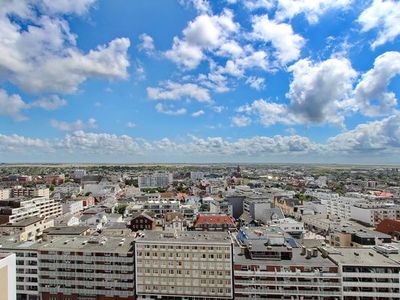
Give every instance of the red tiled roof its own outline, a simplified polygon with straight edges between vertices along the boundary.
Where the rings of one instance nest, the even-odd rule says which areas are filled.
[[[232,217],[227,215],[198,215],[198,216],[194,224],[194,226],[197,226],[205,224],[219,224],[223,225],[224,224],[235,225],[234,221]]]

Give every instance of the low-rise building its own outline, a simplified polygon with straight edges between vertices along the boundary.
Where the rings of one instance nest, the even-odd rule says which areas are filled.
[[[12,235],[18,238],[19,241],[26,241],[30,240],[30,241],[38,239],[42,237],[43,231],[50,227],[54,226],[54,219],[46,219],[35,216],[33,217],[29,217],[25,219],[17,221],[18,222],[4,224],[0,225],[0,234],[10,236]]]
[[[155,220],[151,213],[147,212],[141,212],[134,214],[129,222],[129,228],[133,231],[145,230],[145,229],[149,230],[153,230],[155,228],[156,224]]]
[[[193,227],[194,230],[199,231],[225,231],[232,230],[236,229],[235,221],[234,220],[231,216],[227,215],[211,215],[199,214],[194,222]]]

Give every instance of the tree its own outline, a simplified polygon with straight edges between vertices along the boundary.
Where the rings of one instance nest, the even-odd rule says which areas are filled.
[[[125,212],[128,205],[125,203],[123,204],[119,204],[116,209],[117,213],[123,215]]]

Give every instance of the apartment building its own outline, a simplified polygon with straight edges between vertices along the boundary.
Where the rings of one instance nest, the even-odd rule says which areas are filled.
[[[15,272],[16,268],[15,263],[15,255],[11,253],[0,253],[0,300],[16,300],[16,291]]]
[[[121,299],[133,300],[135,295],[134,272],[134,260],[133,255],[134,247],[134,238],[128,238],[99,236],[85,237],[80,236],[75,238],[65,237],[60,237],[52,240],[41,245],[38,250],[40,284],[38,289],[43,300],[65,300],[70,299],[123,300]]]
[[[29,198],[25,197],[18,198],[14,198],[0,201],[0,224],[13,223],[23,220],[27,218],[36,216],[42,218],[56,217],[61,215],[62,211],[61,205],[52,199],[44,197],[33,197]]]
[[[339,268],[339,272],[341,277],[343,293],[342,295],[344,300],[362,300],[367,299],[394,300],[400,298],[400,256],[396,250],[392,253],[388,252],[384,254],[379,253],[373,249],[363,248],[356,249],[352,248],[340,248],[322,247],[322,251],[323,255],[330,258]],[[381,246],[381,249],[386,248]]]
[[[63,214],[69,214],[67,213],[74,214],[81,212],[83,209],[83,201],[81,200],[73,200],[71,201],[67,201],[62,204],[62,210]]]
[[[147,188],[167,187],[168,186],[173,183],[173,177],[172,173],[157,173],[155,174],[138,176],[138,184],[140,189]]]
[[[202,233],[186,231],[182,232],[170,232],[144,231],[143,235],[136,240],[135,252],[136,280],[136,290],[138,299],[232,299],[233,295],[232,268],[232,244],[230,236],[226,233],[216,232],[206,234]]]
[[[240,230],[237,239],[238,243],[234,248],[234,271],[235,299],[284,299],[293,300],[322,299],[326,300],[341,299],[341,284],[337,266],[329,259],[321,256],[317,248],[309,248],[301,247],[292,239],[288,239],[283,232],[271,228],[267,229],[256,228]]]
[[[33,187],[31,188],[27,187],[17,186],[11,189],[11,194],[13,198],[22,197],[44,197],[49,198],[50,196],[50,192],[48,188],[39,188]]]
[[[53,226],[54,226],[54,219],[47,219],[35,216],[33,216],[13,223],[9,223],[0,225],[0,234],[8,236],[15,236],[20,241],[36,240],[42,236],[44,230]]]
[[[7,188],[5,189],[0,189],[0,200],[4,200],[10,198],[11,194],[11,190]]]
[[[40,300],[38,286],[39,288],[38,261],[38,254],[37,250],[39,243],[34,241],[22,242],[16,242],[10,238],[4,239],[3,237],[0,241],[1,247],[0,252],[5,252],[14,253],[16,262],[16,275],[14,275],[14,281],[16,278],[16,296],[18,300]]]
[[[364,200],[360,198],[344,197],[334,197],[327,200],[321,200],[321,203],[326,205],[327,213],[330,217],[331,218],[339,218],[343,220],[351,219],[352,217],[352,207],[356,204],[363,201]]]
[[[400,220],[400,206],[392,203],[378,203],[362,202],[356,204],[351,207],[351,218],[358,221],[370,226],[376,227],[380,222],[386,219],[395,220]]]

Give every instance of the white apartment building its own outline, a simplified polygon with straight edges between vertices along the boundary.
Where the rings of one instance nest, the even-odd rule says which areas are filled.
[[[63,214],[69,214],[67,213],[74,214],[81,212],[83,209],[83,201],[81,200],[74,200],[72,201],[68,201],[62,204],[62,210]]]
[[[144,231],[144,235],[136,240],[135,252],[136,284],[137,299],[232,299],[233,295],[232,264],[232,245],[230,236],[226,233],[216,232],[206,234],[188,231],[182,232],[170,232]]]
[[[20,242],[16,243],[11,240],[0,240],[1,247],[0,250],[1,252],[5,251],[6,252],[14,253],[16,257],[16,277],[14,274],[14,278],[16,278],[16,294],[18,299],[35,300],[40,300],[38,288],[39,286],[38,263],[38,255],[37,248],[40,243],[34,242]]]
[[[87,175],[87,174],[86,170],[82,169],[78,169],[74,170],[73,174],[73,178],[76,179],[80,179]]]
[[[15,255],[10,253],[0,253],[0,300],[16,300],[16,289],[15,272],[16,268],[15,263]]]
[[[334,197],[330,199],[321,199],[321,203],[326,205],[327,214],[332,218],[339,218],[343,220],[346,220],[351,218],[352,217],[351,208],[356,204],[363,201],[363,199],[362,198],[340,197]]]
[[[352,248],[333,248],[327,247],[323,249],[323,255],[328,256],[334,263],[338,265],[342,283],[342,296],[344,300],[362,300],[367,299],[394,300],[400,298],[400,258],[399,254],[391,254],[383,255],[371,249],[361,248],[356,249]]]
[[[363,202],[355,204],[351,208],[351,218],[358,221],[371,226],[377,226],[381,221],[385,219],[400,220],[400,206],[392,203],[376,203]]]
[[[191,173],[190,171],[190,179],[193,181],[195,181],[203,179],[205,175],[204,172],[196,172],[192,171]]]
[[[120,188],[119,184],[115,184],[104,179],[98,183],[88,183],[84,184],[83,191],[84,194],[89,193],[96,197],[102,197],[110,195],[115,195],[120,192],[121,188]]]
[[[167,187],[168,186],[173,183],[173,177],[172,173],[157,173],[155,174],[138,176],[138,184],[140,189],[147,188]]]
[[[4,200],[10,198],[11,194],[11,190],[9,189],[0,189],[0,200]]]
[[[16,198],[0,201],[0,224],[11,223],[17,222],[25,219],[26,218],[35,216],[43,218],[56,217],[62,214],[62,209],[61,205],[52,199],[47,198],[42,196],[43,197],[23,198]]]
[[[12,197],[16,198],[17,197],[44,197],[49,198],[50,196],[50,192],[48,188],[35,188],[37,187],[30,188],[19,186],[15,186],[11,191]]]
[[[91,237],[84,237],[80,236],[75,238],[67,237],[62,237],[54,239],[50,242],[42,244],[39,248],[39,274],[40,280],[39,291],[42,299],[53,299],[61,296],[61,299],[122,299],[133,300],[135,295],[134,286],[134,260],[133,256],[134,238],[110,237],[103,236]]]

